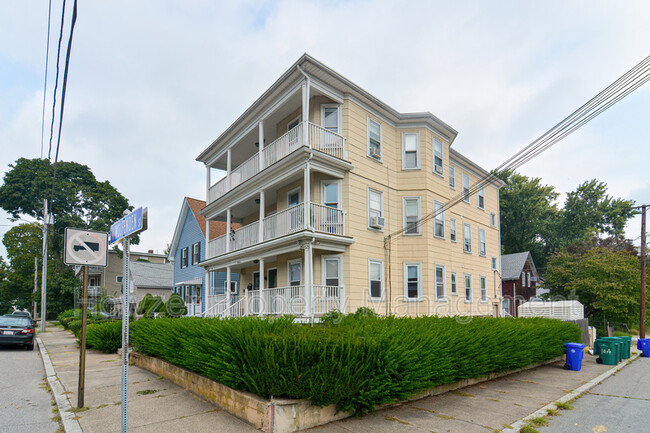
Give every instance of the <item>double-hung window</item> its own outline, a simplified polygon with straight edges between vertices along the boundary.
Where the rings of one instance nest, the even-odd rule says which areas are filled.
[[[457,234],[456,219],[454,218],[450,218],[450,241],[455,242],[457,241]]]
[[[442,202],[434,201],[433,205],[434,209],[434,236],[436,237],[445,238],[445,226],[444,205]]]
[[[192,265],[197,265],[200,261],[200,243],[198,242],[194,244],[193,243],[192,252]]]
[[[487,287],[487,278],[484,276],[480,276],[480,293],[481,299],[480,297],[481,302],[487,302],[488,300]]]
[[[486,255],[486,233],[484,229],[479,228],[478,230],[479,240],[479,255],[484,256]]]
[[[380,218],[383,217],[383,192],[375,190],[371,188],[368,188],[368,226],[372,228],[380,228]]]
[[[405,263],[404,268],[404,295],[407,300],[418,300],[421,296],[421,263]]]
[[[491,259],[492,266],[491,267],[492,270],[495,271],[497,270],[497,257],[494,257],[494,255]]]
[[[478,194],[477,192],[478,198],[478,208],[480,209],[484,209],[485,203],[484,188],[482,182],[478,187]]]
[[[472,274],[466,274],[464,275],[465,285],[465,302],[472,302],[473,298],[472,278]]]
[[[184,268],[188,267],[188,247],[186,247],[181,249],[181,253],[180,268]]]
[[[470,182],[469,175],[468,175],[464,173],[463,172],[462,177],[462,178],[463,200],[468,203],[470,202]]]
[[[289,286],[298,286],[302,285],[302,264],[300,260],[296,260],[288,262],[288,282]]]
[[[369,298],[372,300],[383,300],[384,295],[383,292],[383,261],[374,259],[369,259]]]
[[[403,199],[404,219],[404,233],[416,235],[420,234],[420,197],[406,197]]]
[[[457,274],[456,272],[452,272],[450,276],[451,293],[452,295],[456,295],[458,294],[457,281]]]
[[[372,157],[378,160],[382,160],[381,137],[381,125],[369,117],[368,117],[367,121],[368,143],[368,156]]]
[[[434,168],[434,172],[442,175],[444,174],[443,163],[443,146],[441,141],[433,137],[433,148]]]
[[[438,301],[445,300],[446,296],[445,277],[445,267],[442,265],[435,265],[435,273],[436,295],[436,300]]]
[[[336,104],[323,104],[321,106],[322,126],[327,130],[336,133],[340,133],[339,124],[339,106]]]
[[[453,166],[449,166],[449,185],[450,189],[455,190],[455,169]]]
[[[471,253],[472,251],[471,227],[471,225],[464,223],[463,226],[463,236],[464,234],[463,243],[463,251],[467,253]]]
[[[419,144],[419,133],[402,133],[402,141],[403,153],[402,157],[403,163],[403,169],[420,169]]]

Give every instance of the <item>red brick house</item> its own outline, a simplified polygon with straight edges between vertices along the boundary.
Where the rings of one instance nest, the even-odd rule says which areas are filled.
[[[502,309],[504,316],[510,315],[516,317],[518,306],[536,296],[536,287],[539,281],[539,277],[530,252],[524,252],[505,255],[501,255],[501,264],[502,294],[503,298]]]

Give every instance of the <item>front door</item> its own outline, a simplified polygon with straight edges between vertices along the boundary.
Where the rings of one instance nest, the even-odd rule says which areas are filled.
[[[342,275],[341,274],[341,257],[325,257],[323,260],[323,281],[325,285],[324,292],[322,295],[329,297],[336,296],[338,295],[338,289],[341,284]]]
[[[267,275],[268,281],[268,288],[277,288],[277,269],[273,268],[274,269],[270,269],[267,271],[268,277]]]
[[[324,231],[329,233],[342,234],[342,219],[338,210],[341,206],[340,201],[339,181],[324,181],[322,184],[322,203],[326,207],[322,210],[325,214],[322,219],[324,226],[320,228],[320,231]]]

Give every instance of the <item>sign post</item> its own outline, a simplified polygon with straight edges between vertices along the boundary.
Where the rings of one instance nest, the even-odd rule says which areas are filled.
[[[84,408],[85,381],[86,330],[88,277],[88,265],[103,267],[107,267],[108,233],[66,228],[65,235],[65,248],[64,263],[67,265],[79,265],[83,266],[83,278],[81,304],[80,354],[79,363],[78,397],[77,408]]]
[[[147,208],[141,207],[131,212],[127,210],[124,211],[124,217],[113,224],[110,230],[110,243],[112,244],[122,240],[123,244],[123,266],[122,289],[123,294],[122,305],[122,390],[121,433],[128,433],[128,372],[129,356],[128,352],[129,338],[129,300],[130,284],[129,280],[130,248],[130,237],[147,229],[148,215]]]

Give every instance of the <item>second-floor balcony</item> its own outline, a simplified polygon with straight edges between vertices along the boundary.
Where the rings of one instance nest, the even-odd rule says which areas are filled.
[[[304,146],[326,154],[342,160],[347,159],[346,150],[346,140],[343,136],[311,122],[302,122],[269,144],[233,169],[223,178],[209,188],[208,195],[208,203],[212,202],[267,168],[277,163],[285,157]]]
[[[312,230],[316,232],[335,235],[345,235],[345,224],[346,212],[340,209],[330,207],[316,203],[309,203],[309,212],[305,213],[305,203],[300,203],[274,214],[267,216],[261,222],[262,226],[261,230],[259,220],[233,231],[229,234],[223,235],[214,239],[209,242],[208,253],[210,258],[231,252],[297,232],[304,230]]]

